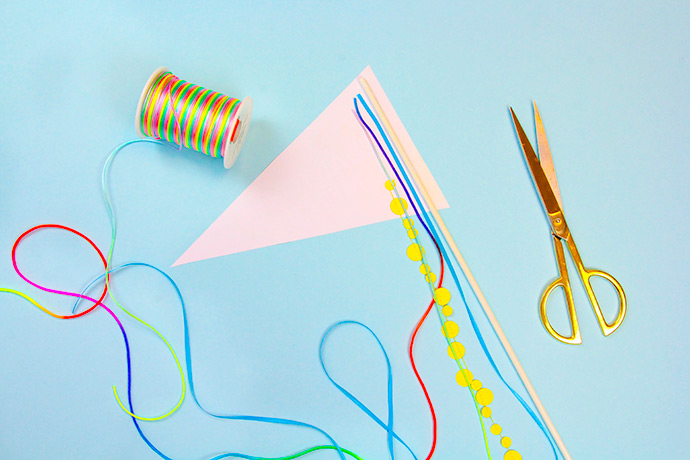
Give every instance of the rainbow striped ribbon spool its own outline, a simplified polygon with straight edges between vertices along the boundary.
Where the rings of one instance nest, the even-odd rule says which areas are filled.
[[[252,97],[247,97],[242,101],[182,80],[171,73],[167,68],[161,67],[150,76],[141,94],[136,113],[136,128],[139,136],[165,140],[171,143],[189,148],[213,157],[223,157],[224,168],[230,168],[237,158],[250,122],[253,105]]]

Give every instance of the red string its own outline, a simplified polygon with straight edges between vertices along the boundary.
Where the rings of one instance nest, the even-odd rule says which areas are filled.
[[[433,297],[430,303],[423,315],[417,324],[411,336],[409,347],[409,356],[414,373],[422,389],[428,403],[432,419],[432,444],[426,460],[430,460],[434,453],[436,447],[437,437],[437,421],[434,408],[425,385],[418,371],[414,360],[413,351],[416,337],[419,330],[426,319],[435,303]],[[441,287],[442,285],[444,274],[444,263],[439,246],[435,239],[431,238],[439,254],[440,264],[440,272],[439,281],[437,288]]]

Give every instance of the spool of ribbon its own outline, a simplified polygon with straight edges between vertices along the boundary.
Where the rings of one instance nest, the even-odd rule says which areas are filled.
[[[243,100],[236,99],[183,80],[174,75],[166,67],[160,67],[151,74],[143,90],[137,106],[135,126],[139,137],[159,139],[215,157],[223,157],[224,168],[230,168],[236,160],[248,129],[253,106],[252,97],[247,97]]]

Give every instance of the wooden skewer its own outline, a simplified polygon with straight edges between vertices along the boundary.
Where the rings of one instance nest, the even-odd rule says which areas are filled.
[[[397,136],[366,79],[362,76],[360,83],[389,135],[403,162],[418,188],[426,204],[459,264],[463,272],[493,328],[530,397],[544,421],[565,460],[573,460],[536,392],[519,360],[475,279],[440,214],[425,186],[412,163],[409,159],[402,144]]]

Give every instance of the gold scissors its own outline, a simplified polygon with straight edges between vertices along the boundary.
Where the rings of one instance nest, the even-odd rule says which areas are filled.
[[[536,104],[534,104],[534,112],[539,158],[535,153],[512,108],[510,110],[513,122],[530,172],[539,194],[551,227],[554,248],[558,266],[559,276],[547,286],[542,295],[539,306],[541,321],[550,335],[565,344],[581,344],[582,340],[575,310],[570,280],[568,274],[563,246],[565,244],[577,269],[580,278],[584,286],[604,336],[610,335],[619,328],[626,314],[627,303],[625,293],[620,283],[612,276],[604,271],[585,268],[564,217],[559,190],[551,155],[543,125]],[[563,287],[572,334],[567,337],[557,332],[550,323],[546,312],[547,298],[558,287]],[[601,277],[610,282],[616,290],[619,300],[618,317],[610,324],[605,319],[590,282],[593,277]]]

